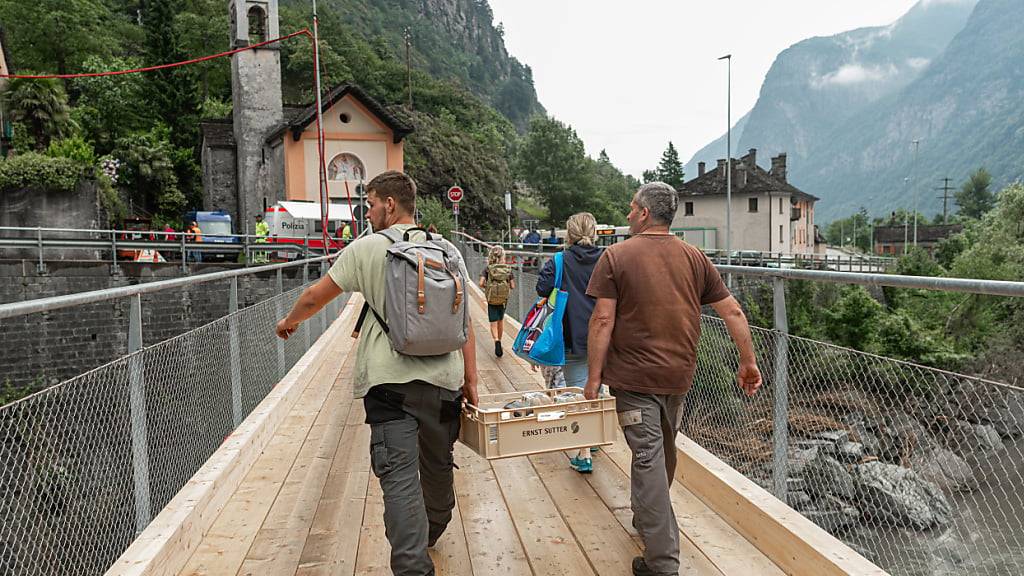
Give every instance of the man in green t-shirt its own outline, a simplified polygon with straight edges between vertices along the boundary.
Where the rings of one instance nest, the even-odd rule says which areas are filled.
[[[434,574],[434,568],[426,549],[434,545],[450,521],[455,501],[453,485],[453,445],[459,433],[462,400],[477,404],[477,375],[473,329],[468,329],[468,339],[461,351],[435,356],[409,356],[395,352],[379,323],[371,314],[360,335],[353,378],[354,397],[363,398],[367,424],[371,426],[370,454],[373,473],[379,478],[383,494],[385,531],[391,547],[391,568],[394,574]],[[390,240],[379,234],[370,234],[353,241],[344,249],[325,277],[302,293],[289,315],[277,324],[277,335],[287,339],[299,325],[344,291],[360,292],[374,311],[385,311],[385,262]],[[416,185],[410,177],[398,171],[389,171],[376,176],[367,186],[368,219],[376,231],[392,228],[403,232],[414,227]],[[413,241],[425,240],[423,231],[410,234]],[[463,278],[470,278],[463,263],[461,271]]]

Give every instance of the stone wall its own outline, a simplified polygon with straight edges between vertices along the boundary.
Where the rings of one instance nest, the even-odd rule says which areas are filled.
[[[0,353],[0,391],[10,395],[12,387],[34,389],[55,384],[121,357],[127,352],[128,302],[120,300],[69,308],[10,319],[0,320],[0,327],[5,343]],[[180,263],[159,264],[121,263],[119,273],[111,275],[110,264],[98,262],[47,261],[47,272],[39,274],[33,261],[0,261],[0,304],[131,285],[174,278],[181,275]],[[149,346],[218,319],[227,313],[230,281],[225,280],[164,291],[142,297],[143,329],[143,345]],[[249,306],[275,295],[275,272],[239,277],[239,307]],[[283,286],[286,291],[301,285],[302,267],[284,270]],[[229,264],[192,264],[193,275],[238,268]],[[319,277],[319,266],[310,268],[310,279]]]

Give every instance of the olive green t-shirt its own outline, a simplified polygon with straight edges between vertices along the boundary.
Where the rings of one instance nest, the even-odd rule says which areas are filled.
[[[407,356],[394,351],[387,336],[372,313],[368,313],[359,338],[353,377],[353,391],[355,399],[363,397],[371,387],[381,384],[392,383],[399,384],[419,380],[450,390],[458,390],[463,386],[464,372],[462,351],[436,356]],[[387,322],[385,299],[385,278],[386,252],[392,241],[380,234],[370,234],[354,241],[347,246],[327,273],[342,290],[361,293],[368,304]],[[410,239],[419,242],[426,240],[423,232],[413,232]],[[404,224],[391,227],[403,232],[414,225]],[[463,262],[462,269],[463,278],[470,278]]]

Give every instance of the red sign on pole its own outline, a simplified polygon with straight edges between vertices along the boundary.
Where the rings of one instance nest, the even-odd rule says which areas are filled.
[[[464,195],[463,189],[458,186],[453,186],[448,189],[447,193],[448,199],[452,202],[456,204],[462,200]]]

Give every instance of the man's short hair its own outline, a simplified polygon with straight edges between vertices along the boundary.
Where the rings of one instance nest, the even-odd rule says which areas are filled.
[[[415,214],[416,185],[412,178],[403,172],[391,170],[381,173],[372,179],[367,185],[367,194],[373,193],[382,201],[388,198],[393,198],[399,207],[409,215]]]
[[[671,186],[663,182],[651,182],[641,186],[637,192],[635,200],[640,207],[648,209],[654,222],[663,225],[670,225],[674,218],[678,204],[677,191]]]

